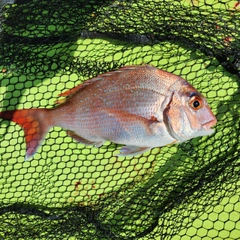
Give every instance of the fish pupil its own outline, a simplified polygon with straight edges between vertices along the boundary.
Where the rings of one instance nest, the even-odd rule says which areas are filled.
[[[199,100],[198,102],[197,100],[193,102],[193,107],[196,108],[200,106]]]

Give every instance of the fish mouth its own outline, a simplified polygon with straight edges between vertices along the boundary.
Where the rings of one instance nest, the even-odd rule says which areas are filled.
[[[217,122],[217,119],[215,118],[203,124],[202,127],[206,130],[214,130],[212,128],[214,127]]]

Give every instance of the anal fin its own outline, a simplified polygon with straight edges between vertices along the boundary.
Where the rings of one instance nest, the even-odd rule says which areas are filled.
[[[93,142],[86,139],[76,134],[75,132],[71,131],[67,131],[67,134],[75,140],[80,143],[82,143],[86,145],[94,145],[95,147],[99,147],[104,143],[102,142]]]
[[[115,155],[118,156],[134,156],[139,155],[151,149],[150,147],[146,147],[132,146],[123,146],[120,151],[120,154]]]

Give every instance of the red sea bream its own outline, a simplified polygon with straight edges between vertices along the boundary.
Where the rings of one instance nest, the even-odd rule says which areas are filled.
[[[209,107],[205,98],[192,86],[185,80],[178,76],[149,65],[142,65],[140,66],[126,66],[114,71],[105,73],[86,81],[78,86],[63,93],[59,96],[66,97],[66,101],[59,101],[60,104],[56,107],[51,109],[28,109],[5,111],[0,113],[0,118],[13,121],[20,125],[24,130],[27,149],[26,152],[26,159],[32,157],[50,129],[54,126],[59,126],[67,130],[68,135],[77,141],[84,144],[99,147],[106,141],[110,141],[115,143],[125,145],[121,148],[119,156],[131,156],[140,154],[152,148],[185,141],[192,138],[211,134],[215,131],[212,128],[217,122],[216,118]]]

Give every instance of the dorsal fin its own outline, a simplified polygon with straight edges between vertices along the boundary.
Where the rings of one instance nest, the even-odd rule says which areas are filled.
[[[127,70],[131,70],[135,69],[139,67],[147,66],[149,65],[132,65],[130,66],[124,66],[120,68],[117,70],[112,71],[101,74],[91,79],[87,80],[83,83],[80,84],[75,87],[64,92],[59,94],[58,96],[65,97],[69,97],[73,95],[79,91],[80,90],[82,90],[87,86],[97,81],[104,79],[106,77],[110,77],[108,76],[113,75]]]
[[[93,83],[94,82],[98,81],[102,78],[96,77],[91,79],[90,79],[86,81],[85,82],[80,84],[75,87],[64,92],[59,94],[58,96],[61,96],[68,97],[73,95],[80,90],[84,89],[87,86]]]

